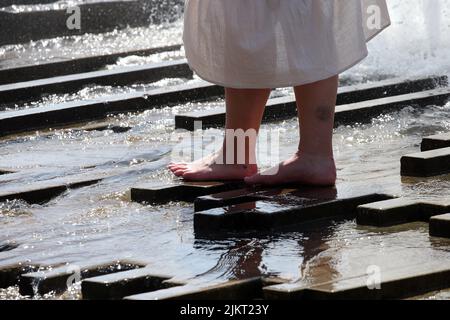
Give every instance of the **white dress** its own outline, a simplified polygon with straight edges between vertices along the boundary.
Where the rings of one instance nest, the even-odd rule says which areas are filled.
[[[202,79],[222,86],[236,88],[272,88],[292,86],[310,83],[331,77],[348,69],[366,57],[368,53],[366,43],[390,24],[389,14],[385,0],[185,0],[185,6],[183,39],[185,52],[190,68]]]

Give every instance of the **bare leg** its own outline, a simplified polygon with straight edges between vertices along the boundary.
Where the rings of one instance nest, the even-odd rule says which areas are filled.
[[[334,124],[334,113],[336,101],[338,82],[338,75],[328,79],[294,88],[297,102],[300,130],[300,142],[297,153],[289,159],[279,164],[279,166],[245,179],[248,184],[275,185],[294,183],[321,186],[325,186],[334,185],[336,180],[336,169],[333,155],[332,140],[332,136]]]
[[[187,180],[197,181],[220,180],[241,180],[256,173],[257,169],[255,155],[256,135],[259,129],[266,103],[270,94],[271,89],[239,89],[225,88],[226,108],[226,133],[222,148],[218,151],[202,159],[189,163],[181,163],[171,164],[167,167],[177,176],[180,176]],[[236,130],[243,132],[255,132],[254,137],[248,136],[242,145],[235,136]]]

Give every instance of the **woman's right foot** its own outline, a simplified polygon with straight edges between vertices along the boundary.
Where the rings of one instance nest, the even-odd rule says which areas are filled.
[[[189,181],[212,181],[235,180],[242,180],[246,177],[250,177],[258,172],[257,164],[222,164],[224,161],[220,161],[222,156],[221,152],[217,152],[199,160],[189,163],[172,163],[168,165],[168,168],[177,176]]]

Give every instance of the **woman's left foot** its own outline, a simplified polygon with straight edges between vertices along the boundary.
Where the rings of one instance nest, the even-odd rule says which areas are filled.
[[[333,158],[329,157],[314,156],[298,152],[291,158],[281,163],[277,166],[258,174],[245,178],[245,183],[252,185],[278,185],[297,184],[317,186],[331,186],[335,185],[336,179],[336,166]]]

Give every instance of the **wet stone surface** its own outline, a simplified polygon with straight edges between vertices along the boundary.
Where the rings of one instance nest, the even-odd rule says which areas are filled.
[[[450,132],[448,133],[440,134],[427,137],[423,138],[421,145],[421,152],[428,151],[442,148],[446,148],[450,147]]]
[[[268,189],[266,190],[257,188],[247,187],[248,188],[228,191],[220,193],[212,194],[204,196],[197,197],[194,202],[194,209],[196,212],[201,211],[233,205],[235,204],[251,202],[262,200],[270,200],[271,196],[274,196],[290,192],[295,191],[295,189]]]
[[[86,101],[76,101],[53,105],[52,104],[41,106],[27,110],[10,111],[0,114],[0,136],[16,133],[27,132],[37,129],[49,128],[87,121],[104,119],[110,114],[131,111],[142,111],[155,108],[161,108],[190,100],[199,100],[216,97],[223,95],[223,88],[219,86],[209,84],[205,82],[198,82],[198,83],[178,85],[166,88],[156,89],[143,93],[136,93],[120,94],[109,97],[93,99]]]
[[[80,57],[76,59],[69,57],[60,57],[60,60],[22,66],[17,67],[3,68],[0,69],[0,85],[8,84],[67,75],[72,74],[77,74],[99,70],[107,65],[116,63],[119,58],[130,56],[145,56],[163,52],[167,52],[180,50],[181,45],[171,45],[162,47],[149,47],[148,49],[132,50],[107,54],[102,54],[85,57]]]
[[[265,298],[270,299],[311,299],[315,300],[368,299],[392,299],[407,298],[416,295],[424,294],[428,292],[443,289],[450,287],[450,265],[448,262],[443,264],[433,261],[424,264],[404,266],[385,270],[379,277],[381,283],[371,282],[367,274],[363,275],[346,278],[339,278],[326,282],[308,286],[299,286],[293,283],[264,287]]]
[[[172,278],[172,276],[162,275],[158,274],[153,271],[146,268],[142,268],[132,270],[114,273],[106,275],[90,278],[82,281],[81,286],[83,299],[93,300],[98,299],[102,300],[107,299],[120,299],[126,296],[153,291],[163,288],[163,282]]]
[[[423,177],[427,177],[441,175],[445,174],[450,173],[450,148],[445,148],[427,151],[408,155],[401,157],[401,176]]]
[[[363,225],[383,227],[396,225],[411,222],[422,221],[427,222],[432,217],[447,212],[450,208],[450,203],[441,202],[443,203],[434,202],[420,201],[401,198],[389,200],[365,204],[358,207],[357,220],[358,224]]]
[[[166,203],[172,201],[182,201],[193,202],[197,197],[208,194],[224,191],[226,190],[242,188],[244,184],[243,182],[190,182],[192,183],[184,182],[186,183],[181,182],[177,184],[171,184],[163,186],[147,185],[138,186],[131,188],[131,199],[136,202],[159,203]]]
[[[447,214],[435,216],[430,219],[430,235],[432,236],[450,238],[450,213],[447,213]],[[450,206],[447,211],[450,212]]]
[[[380,194],[358,194],[354,190],[353,195],[339,192],[339,188],[302,188],[283,194],[275,195],[263,200],[240,203],[221,208],[215,208],[203,211],[197,211],[194,215],[194,229],[197,236],[217,233],[219,231],[237,232],[242,231],[267,230],[280,227],[296,225],[314,220],[329,219],[335,217],[354,217],[356,213],[356,207],[361,204],[384,199],[392,198],[392,196]],[[227,199],[221,202],[233,202],[246,201],[249,194],[245,189],[241,195],[225,195]]]
[[[385,91],[383,86],[379,87],[375,84],[371,89],[366,89],[359,91],[357,85],[352,92],[352,87],[348,88],[342,88],[346,90],[338,96],[342,102],[346,101],[347,104],[342,103],[337,105],[335,116],[335,126],[350,124],[357,122],[363,123],[385,112],[390,111],[399,110],[408,105],[413,105],[418,108],[426,106],[430,104],[441,104],[450,97],[450,93],[448,89],[438,89],[399,95],[398,92],[409,91],[407,90],[394,91],[395,86],[387,86],[388,95],[379,93],[382,98],[364,101],[360,95],[374,96],[371,90],[375,92]],[[225,126],[225,108],[211,110],[204,110],[192,112],[175,116],[175,127],[178,129],[184,129],[192,131],[197,128],[195,123],[201,121],[201,129],[221,127]],[[266,106],[263,118],[263,122],[277,121],[291,118],[297,115],[297,108],[295,98],[288,96],[289,97],[274,98],[269,100]],[[408,87],[409,82],[405,82],[403,85]],[[427,79],[417,80],[420,81],[426,81]],[[398,83],[399,89],[402,83]],[[428,81],[433,81],[433,79],[428,79]],[[393,91],[389,91],[390,87]],[[393,97],[389,97],[392,93]]]
[[[67,36],[88,33],[94,33],[107,32],[119,28],[145,26],[151,23],[160,23],[166,20],[174,20],[178,17],[176,4],[180,5],[180,0],[156,0],[160,3],[154,3],[149,6],[145,0],[138,0],[134,1],[101,1],[86,3],[79,3],[80,13],[83,18],[83,27],[79,29],[66,27],[68,4],[62,4],[56,10],[51,6],[41,6],[40,10],[28,10],[16,12],[5,9],[0,12],[1,19],[4,23],[5,29],[0,38],[0,45],[15,43],[26,42],[33,40],[63,36]],[[152,11],[157,4],[160,15],[154,15]],[[39,28],[34,27],[39,24]]]
[[[118,68],[111,70],[105,70],[88,72],[36,80],[9,84],[0,85],[0,104],[5,105],[3,104],[21,101],[27,101],[38,98],[44,94],[49,94],[69,92],[79,90],[85,86],[93,84],[107,86],[122,86],[129,85],[140,82],[154,82],[166,78],[192,78],[193,74],[184,59],[179,61],[174,61],[164,62],[141,66],[135,66]]]
[[[191,285],[179,286],[162,290],[125,297],[126,300],[169,300],[178,299],[201,300],[232,300],[251,299],[262,298],[262,288],[263,282],[260,277],[242,280],[232,280],[224,283],[205,285]]]
[[[20,275],[26,273],[35,271],[40,268],[35,265],[30,264],[26,262],[21,263],[17,263],[9,265],[0,265],[0,288],[5,288],[16,285],[18,283]]]
[[[131,261],[121,260],[123,261],[116,261],[92,263],[84,263],[68,265],[60,267],[47,271],[39,271],[20,275],[19,284],[20,294],[30,296],[37,294],[44,294],[52,291],[59,292],[64,292],[68,286],[68,280],[71,285],[74,281],[78,281],[82,279],[117,272],[144,267],[142,263]]]
[[[97,183],[109,175],[107,174],[83,174],[70,177],[57,178],[49,181],[38,181],[22,186],[13,185],[9,186],[7,185],[0,189],[0,202],[3,201],[19,199],[26,201],[29,203],[44,203],[61,194],[69,189],[74,189],[89,186]]]

